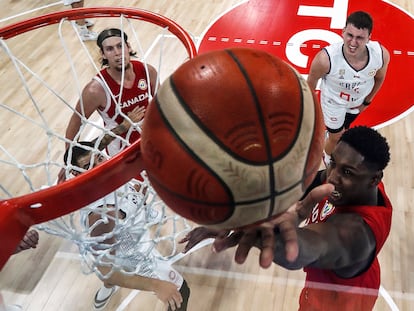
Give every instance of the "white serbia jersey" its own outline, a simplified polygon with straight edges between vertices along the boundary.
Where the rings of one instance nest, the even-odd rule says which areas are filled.
[[[382,68],[384,63],[381,45],[375,41],[369,41],[367,45],[368,55],[368,61],[365,67],[360,70],[356,70],[348,63],[343,54],[343,42],[339,42],[328,46],[324,48],[328,55],[330,60],[330,68],[329,73],[322,78],[321,85],[321,102],[326,103],[328,102],[337,104],[346,109],[351,109],[361,105],[368,94],[372,91],[374,84],[374,77],[378,70]]]
[[[81,222],[87,232],[89,232],[99,223],[106,223],[110,218],[114,221],[115,225],[111,233],[105,234],[99,238],[95,239],[90,239],[87,252],[89,252],[88,256],[89,266],[102,264],[114,267],[115,270],[122,271],[123,273],[134,274],[146,277],[159,279],[175,283],[179,289],[183,282],[183,277],[175,270],[171,266],[166,260],[163,260],[161,255],[156,248],[156,243],[152,240],[146,225],[150,223],[149,214],[151,207],[146,204],[146,195],[141,191],[137,191],[132,183],[128,183],[111,193],[80,210],[81,218]],[[88,216],[91,212],[101,214],[102,219],[93,224],[89,224]],[[110,210],[119,212],[121,210],[124,214],[125,218],[112,217],[107,214]],[[114,237],[117,242],[113,244],[107,244],[102,241],[109,237]],[[102,279],[106,279],[103,275]]]

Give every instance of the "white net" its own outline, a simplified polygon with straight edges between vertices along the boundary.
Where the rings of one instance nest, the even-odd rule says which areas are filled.
[[[70,172],[73,166],[62,163],[66,143],[72,146],[78,145],[77,140],[91,140],[98,137],[97,145],[105,134],[115,136],[112,132],[105,128],[99,116],[95,114],[88,118],[81,115],[82,125],[73,142],[65,138],[65,130],[85,84],[101,70],[99,49],[94,41],[82,41],[74,23],[62,17],[58,24],[46,25],[11,38],[0,40],[0,61],[2,65],[0,71],[0,111],[3,120],[0,124],[2,135],[0,139],[0,200],[18,196],[56,185],[59,172],[63,170],[67,178],[72,178]],[[147,275],[156,260],[168,260],[177,254],[177,238],[191,228],[186,220],[170,212],[156,194],[143,173],[142,180],[133,180],[94,204],[74,213],[39,225],[39,229],[72,241],[77,245],[84,260],[85,272],[95,272],[104,279],[114,271]],[[133,50],[137,51],[137,59],[156,68],[160,82],[166,79],[178,66],[189,58],[188,50],[179,39],[167,29],[150,22],[121,15],[117,17],[100,17],[95,19],[95,31],[111,28],[117,28],[128,34],[128,40]],[[112,230],[95,237],[93,232],[99,224],[109,224],[113,225]],[[100,220],[91,224],[88,218],[91,215],[98,215]],[[140,124],[134,123],[131,128],[140,132]],[[97,266],[112,267],[104,273]],[[93,152],[109,157],[94,147]],[[128,140],[118,137],[128,145]],[[114,99],[118,94],[110,94]]]
[[[133,180],[97,201],[85,207],[78,212],[69,215],[37,226],[37,228],[51,234],[56,235],[71,241],[77,245],[82,259],[84,273],[94,272],[102,279],[108,278],[115,270],[128,274],[136,274],[149,277],[157,277],[154,273],[159,260],[168,261],[177,255],[177,241],[182,234],[190,230],[191,226],[185,219],[170,212],[156,194],[143,173],[143,180]],[[95,236],[94,231],[105,225],[114,226],[108,231]],[[98,269],[101,267],[110,267],[110,269]]]

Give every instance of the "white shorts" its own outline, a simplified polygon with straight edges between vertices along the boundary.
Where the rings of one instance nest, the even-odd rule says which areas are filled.
[[[169,263],[161,260],[157,261],[156,271],[153,272],[161,279],[161,280],[166,281],[173,283],[177,286],[178,289],[180,289],[184,281],[182,275],[173,268],[171,266]]]
[[[70,5],[74,3],[81,2],[81,0],[63,0],[63,4],[66,6]]]
[[[347,113],[352,114],[358,114],[359,110],[355,108],[348,108],[334,102],[330,100],[321,101],[321,105],[324,121],[326,127],[334,130],[340,128],[344,125],[345,117]]]

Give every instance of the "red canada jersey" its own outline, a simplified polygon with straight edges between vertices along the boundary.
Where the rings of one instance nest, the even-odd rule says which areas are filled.
[[[352,278],[343,278],[339,277],[331,270],[312,268],[308,267],[303,269],[306,273],[306,278],[305,287],[302,291],[300,298],[300,306],[299,310],[319,310],[317,311],[330,310],[352,311],[359,310],[372,310],[378,295],[378,290],[380,286],[380,267],[377,256],[384,244],[390,232],[392,215],[392,205],[384,190],[384,186],[381,182],[378,187],[379,189],[379,195],[384,203],[382,206],[346,206],[336,207],[325,199],[315,206],[307,222],[312,223],[324,222],[330,217],[335,214],[342,213],[354,213],[361,216],[371,229],[375,237],[376,243],[376,248],[375,257],[367,270]]]
[[[103,108],[97,109],[103,120],[105,128],[112,129],[124,121],[124,116],[138,106],[142,106],[147,107],[150,98],[149,89],[149,77],[147,77],[146,70],[144,64],[138,61],[131,61],[135,75],[135,79],[131,88],[127,88],[123,87],[121,91],[121,85],[110,76],[106,68],[100,71],[100,73],[93,78],[100,83],[104,90],[106,95],[106,106]],[[120,139],[116,139],[107,146],[108,155],[112,156],[123,150],[126,146],[135,141],[141,136],[132,126],[129,131],[121,136],[125,138],[129,143],[125,142]]]

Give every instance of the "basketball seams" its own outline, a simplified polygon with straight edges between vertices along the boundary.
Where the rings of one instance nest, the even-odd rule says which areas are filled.
[[[262,136],[264,139],[266,145],[265,149],[267,154],[267,160],[264,164],[271,166],[272,159],[271,146],[269,136],[266,130],[266,125],[265,127],[266,122],[264,118],[264,114],[259,103],[261,102],[258,97],[254,86],[245,68],[239,59],[232,50],[227,49],[225,51],[233,60],[236,64],[242,75],[250,91],[250,95],[253,97],[253,101],[257,112],[257,116],[259,120],[261,126]]]
[[[306,162],[301,163],[300,159],[304,157],[308,158],[309,152],[312,146],[312,139],[314,132],[316,116],[314,106],[312,93],[306,83],[293,67],[289,66],[296,78],[300,90],[301,112],[300,119],[301,117],[300,127],[295,138],[295,142],[285,155],[285,156],[274,163],[275,177],[276,181],[275,184],[278,185],[284,184],[289,186],[283,189],[275,189],[279,193],[287,192],[299,185],[302,187],[304,179],[304,177],[298,181],[294,176],[304,176],[306,169]]]
[[[313,145],[318,142],[314,140],[322,141],[320,137],[324,136],[322,132],[316,133],[318,129],[318,122],[321,123],[321,113],[319,113],[319,120],[318,117],[318,107],[319,103],[315,102],[314,95],[306,81],[304,80],[303,76],[296,71],[292,66],[291,68],[297,78],[299,85],[301,89],[301,96],[302,106],[307,110],[303,112],[301,126],[305,126],[308,125],[305,121],[309,120],[311,113],[313,118],[312,127],[310,124],[308,129],[307,129],[310,134],[309,143],[305,152],[306,156],[306,160],[304,163],[302,174],[303,177],[301,181],[302,186],[302,190],[306,189],[308,185],[306,186],[308,178],[315,175],[320,165],[319,155],[315,157],[310,151]],[[310,115],[306,118],[304,118],[304,114]],[[313,159],[309,158],[313,156]],[[313,180],[313,177],[309,179]]]
[[[312,171],[319,149],[313,147],[313,142],[318,140],[313,136],[320,132],[315,123],[318,117],[313,95],[303,78],[289,65],[262,52],[249,49],[235,49],[212,52],[209,56],[201,55],[197,60],[186,63],[164,82],[155,98],[156,107],[150,106],[144,127],[148,134],[151,128],[145,128],[151,118],[151,108],[156,108],[154,128],[158,133],[153,134],[148,142],[157,143],[157,137],[164,137],[164,142],[158,143],[158,152],[164,155],[164,164],[156,169],[155,189],[159,189],[161,198],[182,216],[209,227],[233,229],[242,227],[268,219],[282,212],[302,196],[305,180]],[[254,76],[255,69],[261,67],[261,76]],[[143,136],[143,146],[145,146],[145,130]],[[231,93],[216,93],[227,90]]]
[[[300,74],[292,67],[297,77],[302,89],[302,96],[304,104],[309,103],[307,106],[313,107],[313,115],[314,119],[311,138],[312,138],[311,143],[307,152],[307,158],[305,162],[306,164],[304,168],[302,181],[303,183],[303,189],[306,189],[312,181],[318,170],[321,162],[322,154],[316,154],[309,152],[312,147],[318,149],[323,149],[324,141],[324,131],[325,127],[322,121],[322,114],[321,107],[315,95],[310,88],[308,84],[304,79],[302,75]],[[316,144],[320,145],[320,148],[315,147]]]
[[[170,78],[170,84],[175,96],[177,97],[179,103],[185,112],[185,113],[189,115],[194,122],[203,132],[206,135],[216,144],[219,145],[222,150],[229,154],[240,162],[245,162],[251,165],[256,165],[250,162],[231,149],[226,143],[219,139],[217,135],[211,131],[211,129],[202,122],[200,120],[199,116],[194,113],[189,105],[187,105],[186,101],[181,94],[174,80],[175,72]],[[259,166],[262,165],[268,165],[270,161],[264,161],[260,162],[257,162]],[[236,131],[238,127],[234,127],[227,135],[231,136],[232,131]],[[253,123],[248,125],[244,124],[245,129],[249,126],[254,126],[255,124]],[[257,108],[257,96],[254,96],[254,98]],[[263,120],[260,120],[261,125],[263,129]],[[250,91],[252,86],[248,84]],[[243,76],[247,82],[245,74]],[[238,67],[240,65],[235,62]],[[260,109],[258,114],[260,117]],[[243,125],[239,125],[241,128]]]
[[[221,185],[229,197],[233,199],[233,194],[217,173],[209,167],[189,146],[189,145],[178,132],[177,127],[170,122],[171,119],[183,121],[185,118],[175,117],[173,116],[172,109],[167,109],[174,107],[183,111],[178,112],[179,115],[188,115],[191,117],[186,119],[186,120],[192,123],[195,120],[190,116],[193,114],[189,112],[189,108],[183,105],[183,100],[177,90],[171,77],[164,82],[164,84],[168,84],[169,87],[165,86],[158,91],[155,100],[156,107],[163,122],[175,140],[185,151],[192,158],[215,178]],[[194,179],[195,173],[191,172],[188,180],[187,181],[187,188],[190,192],[194,193],[201,192],[196,190],[190,190],[195,186],[190,184]],[[193,124],[191,125],[187,125],[187,129],[196,128],[199,124]],[[194,202],[200,202],[203,200],[194,200]],[[188,197],[184,197],[188,200],[193,200]],[[172,98],[171,94],[176,95]],[[173,103],[168,101],[174,101]],[[178,192],[176,195],[179,196]],[[167,102],[166,98],[168,98]],[[164,103],[168,102],[168,104]]]
[[[268,173],[269,179],[268,177],[270,200],[268,207],[268,218],[273,214],[275,204],[275,200],[276,194],[274,193],[275,187],[275,182],[273,178],[270,178],[270,176],[274,176],[274,169],[272,163],[273,158],[272,156],[270,139],[266,129],[264,116],[263,111],[259,103],[260,102],[255,89],[251,80],[250,79],[248,74],[241,62],[232,50],[227,49],[225,51],[233,60],[237,65],[250,91],[250,95],[253,97],[253,101],[255,105],[257,112],[257,116],[259,119],[259,123],[261,126],[262,136],[264,140],[265,144],[265,148],[267,156],[267,163]]]
[[[187,114],[186,110],[180,102],[180,97],[174,92],[172,79],[168,79],[165,86],[161,88],[157,95],[157,101],[160,112],[164,121],[175,137],[191,156],[196,161],[205,169],[211,173],[227,189],[229,185],[238,187],[230,194],[234,202],[254,201],[253,196],[259,193],[266,193],[266,197],[270,196],[270,191],[265,182],[268,178],[268,170],[266,165],[259,166],[245,163],[233,157],[233,154],[223,150],[219,144],[204,132],[204,128],[194,121],[191,114]],[[242,187],[245,180],[249,177],[254,175],[257,176],[254,186],[250,181],[250,189],[246,189]],[[259,177],[257,173],[258,169],[261,172]],[[199,143],[201,139],[204,143]],[[170,95],[175,94],[174,98]],[[219,175],[217,172],[223,172]]]

